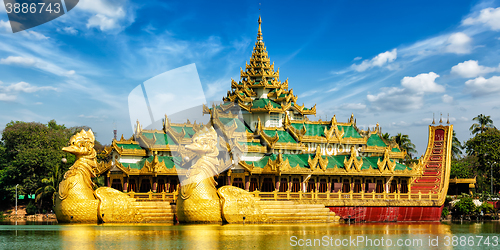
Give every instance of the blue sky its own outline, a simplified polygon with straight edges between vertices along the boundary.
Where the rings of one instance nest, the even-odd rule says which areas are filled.
[[[289,79],[289,86],[306,106],[317,104],[317,119],[330,119],[334,113],[339,121],[346,121],[353,112],[359,126],[364,129],[379,123],[384,132],[408,134],[417,147],[419,155],[424,153],[427,142],[428,127],[435,112],[437,122],[441,112],[445,121],[448,113],[461,142],[470,138],[471,119],[479,114],[490,115],[495,124],[500,122],[500,1],[316,1],[312,3],[301,1],[225,1],[167,1],[82,0],[73,10],[58,19],[26,31],[12,34],[4,7],[0,7],[0,128],[12,120],[46,122],[53,119],[68,126],[87,125],[95,130],[98,140],[106,144],[111,142],[113,129],[128,137],[132,135],[127,104],[128,94],[138,85],[156,75],[195,62],[208,101],[220,101],[230,87],[230,79],[239,79],[239,71],[249,59],[257,35],[257,19],[261,10],[263,36],[271,59],[280,70],[281,80]]]

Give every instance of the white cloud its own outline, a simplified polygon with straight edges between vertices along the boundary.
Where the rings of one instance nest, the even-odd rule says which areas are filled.
[[[352,60],[355,61],[363,59],[361,58],[363,57],[358,57],[360,56],[356,57]]]
[[[380,67],[384,66],[386,64],[393,62],[397,57],[397,49],[393,49],[392,51],[387,51],[379,54],[370,60],[366,59],[362,63],[358,65],[357,64],[353,64],[352,63],[351,68],[359,72],[362,72],[375,66]]]
[[[404,88],[399,88],[394,87],[390,88],[382,88],[380,94],[374,95],[368,94],[367,99],[375,110],[389,110],[403,112],[409,110],[420,109],[423,105],[423,92],[415,93]]]
[[[49,90],[57,90],[56,88],[49,86],[39,87],[30,85],[29,83],[24,82],[20,82],[6,86],[5,87],[1,81],[0,82],[0,101],[15,101],[17,98],[17,94],[22,92],[25,93],[32,93],[40,91]]]
[[[61,29],[65,32],[69,34],[75,35],[79,33],[78,32],[74,27],[64,27],[66,28]]]
[[[16,56],[9,56],[9,57],[1,59],[0,60],[0,64],[15,65],[32,66],[36,63],[35,59],[31,58]]]
[[[125,7],[129,2],[125,0],[112,1],[106,0],[81,0],[78,5],[79,9],[86,11],[93,15],[88,19],[87,24],[86,23],[87,28],[98,27],[102,31],[118,30],[122,28],[122,23],[125,19],[129,19],[130,22],[133,18],[133,14],[126,11]]]
[[[496,31],[500,29],[500,7],[496,8],[486,8],[481,10],[479,15],[476,17],[470,17],[464,20],[461,24],[466,25],[483,24]]]
[[[56,75],[70,77],[76,74],[74,70],[66,70],[59,67],[51,63],[38,59],[34,58],[17,56],[10,56],[6,58],[0,59],[0,64],[15,65],[30,67],[34,67],[42,70]]]
[[[21,92],[28,93],[32,93],[45,90],[57,90],[56,88],[49,86],[39,87],[30,85],[29,83],[23,82],[17,82],[19,83],[12,84],[8,86],[0,86],[0,90],[4,92],[17,93]]]
[[[407,77],[409,76],[404,77],[401,81],[401,85],[416,92],[441,92],[446,91],[444,87],[435,83],[435,79],[440,76],[433,72],[428,72],[430,73],[423,73],[418,75],[414,77]]]
[[[468,90],[472,95],[476,96],[480,96],[500,92],[500,76],[494,76],[488,79],[485,79],[485,78],[481,76],[467,81],[466,80],[465,84]]]
[[[361,103],[348,103],[341,105],[340,109],[351,110],[361,110],[366,108],[366,105]]]
[[[116,19],[110,18],[101,14],[97,14],[89,19],[87,24],[87,28],[95,27],[99,27],[101,31],[108,31],[117,28],[119,28],[119,26]]]
[[[445,103],[452,103],[453,101],[453,97],[446,94],[442,96],[442,101]]]
[[[472,40],[469,36],[464,33],[460,32],[456,32],[458,33],[454,33],[448,37],[445,49],[446,52],[460,54],[466,54],[470,53],[471,49],[471,44]]]
[[[29,30],[27,31],[22,31],[21,34],[26,37],[35,40],[45,40],[50,38],[40,33],[33,31],[29,31]]]
[[[479,65],[477,60],[469,60],[458,64],[452,67],[451,72],[465,78],[471,78],[480,76],[489,73],[497,71],[497,69],[495,68],[487,67]]]
[[[0,93],[0,101],[14,101],[16,100],[16,96],[14,95],[8,95],[5,93]]]
[[[7,21],[0,20],[0,30],[4,29],[6,31],[4,32],[11,33],[12,33],[12,30],[9,22]]]

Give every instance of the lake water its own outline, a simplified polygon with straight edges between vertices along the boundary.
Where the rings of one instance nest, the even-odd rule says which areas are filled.
[[[499,242],[500,222],[486,222],[484,223],[371,223],[355,224],[307,224],[285,225],[165,225],[161,224],[72,225],[0,225],[0,249],[18,249],[29,250],[52,249],[175,249],[293,249],[302,247],[316,249],[334,248],[349,249],[354,247],[358,249],[426,249],[430,248],[455,249],[500,249]]]

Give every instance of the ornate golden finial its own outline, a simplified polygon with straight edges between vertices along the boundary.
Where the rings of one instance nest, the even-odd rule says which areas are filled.
[[[442,113],[440,113],[440,118],[439,122],[441,125],[443,121],[442,120]]]
[[[263,40],[261,26],[261,21],[262,23],[261,18],[259,14],[258,24],[259,22],[258,34],[257,39],[258,41],[262,41]]]
[[[447,124],[450,124],[449,115],[449,114],[448,112]]]
[[[434,119],[435,114],[433,112],[433,119],[432,124],[435,124],[435,117]]]

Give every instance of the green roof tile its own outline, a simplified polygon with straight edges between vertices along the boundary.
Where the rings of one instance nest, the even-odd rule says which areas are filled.
[[[395,147],[390,150],[393,152],[401,152],[401,150]]]
[[[175,141],[167,134],[155,132],[153,133],[143,132],[142,135],[149,139],[153,139],[153,134],[156,138],[155,146],[156,145],[176,145]]]
[[[378,134],[372,134],[367,141],[367,146],[374,146],[385,147],[387,146],[379,136]]]
[[[274,137],[276,134],[277,133],[279,137],[278,143],[297,143],[297,142],[289,133],[285,131],[275,130],[263,130],[265,134],[271,137]]]
[[[124,148],[122,149],[142,149],[139,145],[135,144],[122,144],[118,143],[116,144],[119,148],[122,147]]]
[[[362,137],[351,124],[351,126],[343,126],[337,125],[339,130],[342,130],[343,127],[344,131],[344,138],[362,138]]]
[[[269,103],[271,103],[272,107],[277,108],[281,108],[281,105],[280,105],[273,101],[266,98],[261,98],[263,99],[254,100],[252,104],[252,108],[263,108]]]

